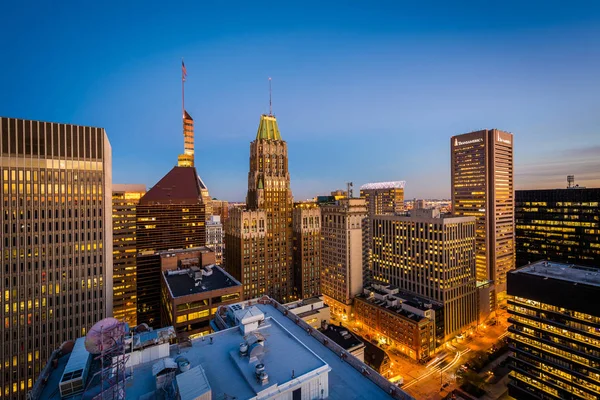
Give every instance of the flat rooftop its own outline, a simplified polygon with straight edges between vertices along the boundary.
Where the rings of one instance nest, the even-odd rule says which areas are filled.
[[[236,398],[241,400],[257,396],[257,392],[270,387],[275,383],[280,387],[291,380],[292,369],[297,379],[303,375],[314,376],[330,368],[328,375],[329,393],[328,399],[339,400],[353,399],[366,400],[391,399],[388,393],[335,352],[324,345],[314,335],[308,335],[303,327],[273,305],[269,304],[254,304],[265,315],[265,319],[258,329],[250,334],[258,333],[264,337],[265,345],[261,360],[269,376],[269,385],[258,386],[254,374],[255,363],[251,363],[249,358],[240,359],[239,354],[239,345],[245,341],[238,326],[233,327],[199,338],[193,339],[189,347],[173,345],[169,348],[169,357],[175,359],[181,355],[188,360],[192,369],[200,366],[203,370],[211,390],[213,399]],[[158,360],[133,366],[133,376],[126,382],[126,398],[130,399],[153,397],[156,389],[156,380],[151,368]],[[49,368],[51,374],[48,383],[34,399],[59,399],[57,385],[69,355],[59,358],[59,369]],[[412,399],[407,393],[401,398]],[[74,400],[80,400],[82,396],[75,396]]]
[[[346,327],[333,325],[329,324],[326,329],[319,329],[322,333],[346,350],[351,351],[356,348],[365,347],[364,343]]]
[[[213,265],[210,269],[213,273],[207,276],[202,274],[201,279],[196,280],[194,271],[191,269],[172,271],[165,271],[164,274],[165,281],[174,298],[216,290],[238,286],[241,288],[241,283],[234,278],[217,265]],[[199,271],[204,270],[201,267]]]
[[[600,287],[600,267],[596,268],[562,263],[551,261],[539,261],[510,272],[513,274],[525,274],[544,277],[552,279],[598,287]]]
[[[292,380],[292,370],[297,378],[321,369],[325,373],[329,367],[326,362],[305,346],[273,318],[268,318],[257,331],[265,338],[265,349],[260,361],[250,362],[248,357],[240,357],[239,352],[239,344],[245,341],[238,327],[230,328],[200,339],[193,340],[191,347],[181,349],[179,354],[175,345],[171,347],[170,358],[184,357],[189,361],[192,368],[201,365],[209,382],[213,399],[233,398],[244,399],[256,397],[259,393],[273,385],[281,386]],[[150,362],[133,368],[133,385],[126,388],[126,397],[134,399],[156,390],[156,380],[152,373],[152,365],[156,362]],[[263,386],[258,383],[255,377],[255,366],[260,363],[264,364],[269,377],[269,383]]]

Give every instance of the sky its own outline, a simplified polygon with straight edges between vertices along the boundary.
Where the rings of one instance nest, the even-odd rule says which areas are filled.
[[[514,133],[515,159],[515,185],[517,189],[565,187],[568,173],[582,186],[600,187],[600,1],[513,1],[491,2],[316,1],[74,2],[3,2],[0,6],[0,116],[105,127],[113,149],[113,183],[144,183],[150,188],[175,165],[183,147],[181,120],[181,57],[185,60],[188,75],[185,90],[185,107],[195,120],[197,169],[214,197],[232,201],[244,201],[249,167],[249,144],[255,137],[260,115],[269,111],[268,77],[272,77],[273,107],[283,139],[288,143],[291,184],[295,199],[301,200],[342,188],[351,180],[356,188],[367,182],[406,180],[405,198],[450,198],[450,136],[491,127]]]

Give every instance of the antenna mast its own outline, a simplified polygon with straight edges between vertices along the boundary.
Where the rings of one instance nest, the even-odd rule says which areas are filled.
[[[272,116],[272,92],[271,81],[272,81],[271,77],[268,78],[269,82],[269,116]]]

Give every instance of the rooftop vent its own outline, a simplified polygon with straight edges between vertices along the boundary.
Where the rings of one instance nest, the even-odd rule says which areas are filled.
[[[256,365],[255,370],[255,375],[256,379],[259,384],[264,385],[268,384],[268,375],[265,370],[265,365],[261,363]]]

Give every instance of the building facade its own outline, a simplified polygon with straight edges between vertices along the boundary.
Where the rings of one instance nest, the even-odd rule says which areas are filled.
[[[451,171],[452,213],[457,216],[472,216],[476,218],[476,277],[478,282],[494,281],[495,291],[494,297],[506,290],[506,273],[514,268],[515,261],[514,244],[514,206],[513,135],[496,129],[479,131],[451,137]]]
[[[321,274],[321,290],[327,304],[331,307],[334,314],[348,317],[351,313],[352,299],[363,291],[363,238],[362,231],[363,221],[368,216],[365,199],[352,198],[338,200],[335,204],[325,205],[321,208],[322,222],[322,234],[323,238],[321,256],[322,261]]]
[[[360,188],[360,197],[365,199],[367,207],[367,218],[365,218],[363,228],[363,263],[364,265],[363,278],[365,285],[369,284],[373,282],[373,275],[371,258],[372,250],[372,243],[371,222],[376,215],[393,215],[401,213],[405,210],[404,203],[404,193],[405,181],[393,181],[391,182],[381,182],[364,184]]]
[[[137,326],[137,321],[136,260],[137,256],[136,245],[136,208],[140,199],[147,192],[144,184],[113,184],[112,189],[113,247],[113,317],[121,321],[125,321],[131,326]]]
[[[192,118],[184,109],[183,121],[184,153],[178,157],[178,165],[170,171],[140,199],[136,212],[137,284],[137,323],[146,323],[153,327],[159,327],[161,319],[160,289],[161,285],[160,261],[157,257],[157,252],[175,249],[186,249],[204,246],[206,242],[206,223],[210,214],[210,196],[207,188],[194,166],[194,123]]]
[[[112,314],[112,244],[111,192],[112,178],[111,147],[104,129],[91,127],[1,117],[0,122],[0,198],[2,202],[2,232],[0,246],[3,261],[0,270],[0,289],[2,293],[0,355],[0,388],[2,398],[23,399],[53,351],[63,342],[84,335],[94,322]]]
[[[245,210],[235,208],[231,210],[226,228],[226,269],[244,285],[244,297],[249,299],[261,296],[265,294],[285,303],[293,298],[292,231],[292,213],[293,203],[288,166],[287,144],[281,137],[276,118],[271,115],[261,115],[259,126],[255,140],[250,145],[250,165],[248,177],[248,191]]]
[[[475,239],[476,223],[474,217],[442,217],[436,209],[414,209],[412,217],[394,216],[376,216],[372,223],[373,239],[373,253],[372,257],[374,281],[386,285],[391,285],[442,304],[444,308],[444,343],[477,322],[477,296],[475,276]]]
[[[194,167],[175,167],[141,198],[136,210],[136,230],[137,238],[136,242],[137,260],[137,323],[146,323],[153,327],[160,327],[160,296],[156,296],[160,291],[161,284],[160,265],[156,256],[157,252],[173,249],[185,249],[204,246],[206,242],[206,232],[205,228],[206,215],[201,193],[200,181]]]
[[[206,246],[214,250],[216,259],[216,264],[221,265],[223,264],[223,247],[224,237],[223,226],[221,222],[221,217],[217,215],[212,215],[207,222],[206,227]]]
[[[406,310],[401,298],[382,291],[373,293],[372,289],[365,289],[365,292],[354,299],[354,306],[353,310],[355,319],[359,326],[369,334],[368,340],[376,340],[382,343],[393,344],[400,352],[414,360],[420,360],[428,358],[435,351],[435,320],[434,311],[430,309],[419,310],[411,307],[410,310]]]
[[[508,274],[508,311],[510,315],[509,342],[511,353],[509,366],[510,371],[509,393],[512,397],[522,399],[598,399],[600,395],[600,312],[596,300],[600,295],[600,269],[545,261],[539,261],[516,270]]]
[[[517,190],[515,218],[516,222],[516,254],[517,266],[523,266],[530,262],[535,262],[541,259],[581,265],[600,266],[600,188],[570,188],[568,189],[534,190]]]
[[[404,181],[395,181],[391,182],[384,182],[370,183],[360,186],[360,197],[366,200],[368,214],[371,216],[378,215],[391,215],[398,214],[404,211],[404,189],[406,182]]]
[[[301,299],[309,298],[321,295],[321,210],[316,203],[296,203],[293,212],[293,255],[294,277],[294,296]]]
[[[173,253],[169,252],[161,254],[161,259],[170,261],[177,260],[177,264],[171,263],[171,267],[166,267],[164,261],[162,271],[162,287],[161,291],[163,310],[162,320],[164,325],[173,326],[178,337],[192,339],[196,337],[212,333],[210,322],[219,306],[238,302],[242,300],[242,287],[240,283],[216,264],[202,265],[202,258],[197,256],[194,251]]]

